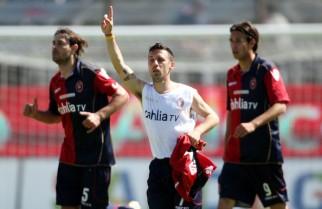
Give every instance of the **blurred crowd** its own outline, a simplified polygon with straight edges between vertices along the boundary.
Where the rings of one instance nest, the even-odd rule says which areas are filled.
[[[113,5],[117,13],[118,24],[123,25],[150,25],[160,24],[164,25],[175,24],[227,24],[245,19],[250,20],[255,23],[267,23],[284,22],[299,23],[320,22],[322,19],[322,1],[306,0],[286,0],[282,1],[274,0],[270,1],[266,0],[250,0],[236,1],[214,0],[178,0],[174,1],[170,0],[157,1],[141,0],[123,0],[121,1],[111,0],[29,0],[0,0],[0,25],[97,25],[100,19],[105,12],[104,9],[109,4]]]

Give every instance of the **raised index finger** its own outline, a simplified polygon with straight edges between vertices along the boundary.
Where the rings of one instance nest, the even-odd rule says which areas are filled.
[[[110,19],[111,22],[113,22],[113,7],[111,6],[109,6],[108,11],[108,15]]]

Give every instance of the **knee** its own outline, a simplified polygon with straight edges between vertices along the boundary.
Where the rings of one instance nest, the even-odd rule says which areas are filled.
[[[219,202],[218,209],[232,209],[234,206],[236,202],[235,200],[227,198],[220,198]]]

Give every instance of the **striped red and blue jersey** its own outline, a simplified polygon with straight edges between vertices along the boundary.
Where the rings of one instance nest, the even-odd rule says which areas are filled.
[[[61,116],[65,135],[64,140],[62,144],[60,156],[60,162],[74,165],[85,166],[108,165],[113,165],[115,161],[110,133],[110,122],[109,118],[101,122],[100,126],[90,133],[86,133],[87,129],[81,123],[86,118],[78,113],[82,111],[91,112],[95,112],[109,104],[109,96],[112,96],[116,91],[118,86],[117,82],[107,75],[104,69],[100,69],[78,60],[75,68],[72,74],[66,79],[61,76],[60,72],[56,73],[52,78],[50,82],[50,96],[49,111],[53,113]]]
[[[230,131],[227,135],[225,146],[224,161],[233,163],[254,164],[281,163],[283,162],[279,132],[278,121],[278,117],[266,124],[259,127],[253,132],[241,138],[234,138],[233,134],[236,128],[240,123],[249,122],[266,111],[275,103],[288,103],[290,100],[280,73],[277,67],[271,62],[263,59],[257,55],[248,72],[243,73],[238,64],[231,68],[227,74],[227,110],[231,113],[230,127]]]

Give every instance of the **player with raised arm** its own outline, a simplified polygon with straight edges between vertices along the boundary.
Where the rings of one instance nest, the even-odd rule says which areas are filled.
[[[175,59],[172,50],[160,43],[156,43],[150,47],[148,55],[148,70],[149,74],[152,79],[152,83],[147,82],[138,78],[135,73],[125,62],[113,32],[113,9],[111,5],[101,23],[101,28],[106,40],[109,55],[116,71],[123,81],[126,88],[136,96],[142,104],[144,125],[148,136],[153,157],[149,167],[149,173],[147,195],[149,209],[191,208],[201,208],[201,200],[199,204],[182,202],[175,189],[171,174],[171,168],[169,164],[169,159],[177,142],[177,138],[183,134],[187,134],[190,138],[192,145],[198,145],[201,136],[218,124],[219,120],[217,115],[198,93],[197,90],[184,84],[175,82],[171,80],[170,76],[175,67]],[[194,112],[204,118],[197,126],[194,116]]]

